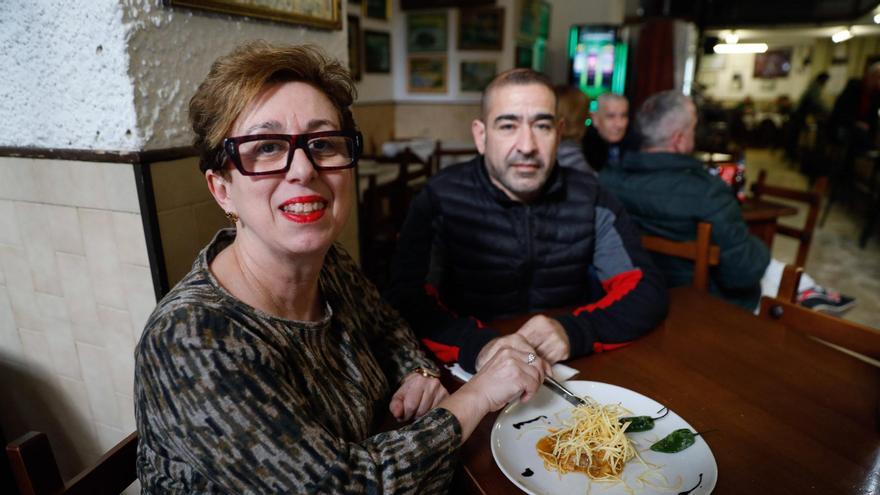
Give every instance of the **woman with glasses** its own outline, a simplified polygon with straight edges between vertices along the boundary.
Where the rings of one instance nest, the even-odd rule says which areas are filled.
[[[312,48],[252,42],[217,60],[190,102],[190,117],[208,189],[236,227],[220,231],[198,256],[189,274],[161,301],[149,319],[136,351],[135,404],[139,435],[138,472],[144,493],[443,493],[452,477],[455,453],[483,416],[519,396],[526,400],[535,393],[549,367],[537,357],[510,347],[499,353],[473,379],[450,396],[439,382],[436,366],[421,351],[408,326],[382,300],[345,251],[333,243],[345,224],[352,203],[354,171],[362,144],[350,111],[354,90],[347,71]],[[414,420],[399,429],[377,434],[372,427],[390,412],[399,421]]]

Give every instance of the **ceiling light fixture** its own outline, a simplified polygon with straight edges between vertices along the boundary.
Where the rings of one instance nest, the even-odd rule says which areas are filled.
[[[739,36],[737,35],[735,31],[731,31],[724,35],[724,37],[725,43],[730,44],[737,44],[739,40]]]
[[[853,35],[850,29],[844,29],[833,34],[831,38],[834,43],[838,43],[852,39]]]
[[[880,13],[874,15],[873,19],[876,24],[880,24]]]
[[[717,44],[713,47],[713,51],[717,54],[729,54],[752,53],[763,53],[767,51],[768,47],[767,43],[739,43],[735,44],[725,43],[723,44]]]

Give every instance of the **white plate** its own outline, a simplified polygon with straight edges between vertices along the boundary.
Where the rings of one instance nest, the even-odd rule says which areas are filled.
[[[629,493],[624,485],[590,482],[585,474],[571,473],[561,476],[546,469],[535,448],[539,439],[547,435],[547,427],[558,426],[571,410],[571,405],[544,387],[527,403],[517,403],[510,405],[500,413],[491,433],[491,449],[497,465],[512,482],[524,491],[533,495],[582,494],[614,495]],[[627,435],[636,443],[644,461],[660,466],[659,471],[671,483],[674,490],[658,490],[639,484],[636,478],[648,469],[635,459],[627,463],[621,478],[640,495],[664,494],[686,492],[696,487],[689,495],[701,495],[711,493],[717,481],[717,466],[713,454],[702,436],[697,436],[695,444],[679,453],[671,454],[660,453],[649,450],[650,444],[679,428],[695,429],[671,410],[663,419],[657,420],[652,430]],[[568,381],[567,387],[580,396],[588,395],[601,404],[619,403],[635,415],[655,416],[663,405],[636,392],[614,385],[588,381]],[[514,424],[530,421],[543,415],[547,416],[517,429]],[[529,477],[527,469],[533,472]],[[681,484],[676,486],[680,478]]]

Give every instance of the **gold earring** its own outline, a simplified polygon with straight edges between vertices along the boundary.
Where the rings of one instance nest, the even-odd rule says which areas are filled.
[[[231,211],[227,211],[226,213],[225,211],[225,215],[228,220],[234,224],[238,222],[239,218],[237,214]]]

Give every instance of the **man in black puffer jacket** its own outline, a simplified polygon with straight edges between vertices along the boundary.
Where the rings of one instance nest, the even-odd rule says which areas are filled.
[[[601,188],[592,175],[556,166],[556,149],[561,134],[553,88],[545,76],[527,69],[515,69],[499,75],[484,91],[480,118],[471,127],[481,157],[447,168],[432,178],[414,200],[402,230],[392,268],[392,282],[386,296],[441,361],[458,361],[468,372],[478,369],[500,349],[507,346],[539,355],[550,363],[615,347],[639,337],[656,326],[665,316],[668,302],[662,277],[640,245],[639,233],[621,205]],[[484,323],[499,318],[562,307],[577,307],[569,313],[554,317],[534,316],[514,334],[503,337]]]

